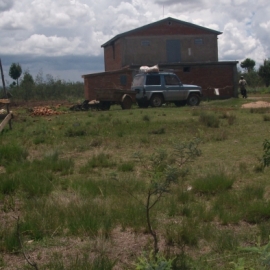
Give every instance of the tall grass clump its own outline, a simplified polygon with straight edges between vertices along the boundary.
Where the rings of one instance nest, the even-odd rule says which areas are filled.
[[[251,203],[245,204],[245,209],[244,213],[245,217],[244,220],[252,224],[260,223],[266,221],[264,220],[269,220],[270,216],[270,202],[263,200],[258,200]]]
[[[107,154],[103,153],[99,153],[101,154],[95,155],[92,158],[87,161],[87,163],[80,168],[80,173],[86,173],[90,171],[95,168],[110,168],[115,166],[116,164],[115,162],[111,160],[111,156]]]
[[[201,112],[199,116],[199,122],[200,122],[204,125],[208,127],[214,128],[218,128],[220,124],[220,122],[219,117],[215,114],[213,113]]]
[[[89,254],[85,254],[73,256],[66,258],[60,254],[54,254],[50,260],[50,262],[48,262],[44,265],[44,269],[63,270],[112,270],[116,263],[116,260],[112,260],[105,254],[100,254],[94,258],[90,258]]]
[[[4,195],[10,195],[14,193],[17,189],[19,185],[18,184],[18,183],[14,177],[7,174],[0,174],[0,193]]]
[[[9,144],[7,145],[0,145],[0,165],[4,166],[8,164],[9,163],[15,162],[19,162],[24,160],[27,158],[28,154],[27,150],[15,144]]]
[[[226,175],[224,172],[216,172],[218,173],[213,173],[206,175],[206,176],[195,179],[192,184],[193,188],[194,191],[199,193],[206,194],[214,194],[222,192],[227,190],[231,188],[235,180],[235,178],[231,176]]]

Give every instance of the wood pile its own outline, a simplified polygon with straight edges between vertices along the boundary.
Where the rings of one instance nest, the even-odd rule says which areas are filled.
[[[32,116],[49,116],[62,114],[62,112],[57,111],[52,108],[49,106],[37,106],[39,107],[35,107],[31,109],[28,110],[32,113],[29,114]]]

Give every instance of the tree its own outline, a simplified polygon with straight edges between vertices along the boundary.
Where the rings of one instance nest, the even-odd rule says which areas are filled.
[[[25,93],[25,100],[28,100],[29,96],[31,96],[31,93],[33,89],[34,84],[35,84],[34,80],[32,76],[29,72],[30,71],[25,71],[24,74],[23,78],[21,82],[21,87],[24,89]]]
[[[264,64],[259,67],[258,73],[259,75],[263,80],[267,88],[270,84],[270,59],[265,59],[264,62]]]
[[[240,65],[241,67],[241,68],[245,69],[248,73],[254,70],[254,67],[256,63],[255,61],[249,58],[246,58],[243,62],[242,61]]]
[[[9,76],[13,79],[17,81],[17,87],[18,85],[18,80],[22,73],[22,70],[20,64],[12,63],[12,65],[10,67],[9,72]]]

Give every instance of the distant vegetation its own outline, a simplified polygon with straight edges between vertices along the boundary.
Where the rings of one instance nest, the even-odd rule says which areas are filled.
[[[19,100],[23,101],[34,100],[65,100],[84,99],[84,90],[82,82],[73,82],[62,80],[58,78],[52,77],[54,75],[48,74],[44,77],[42,72],[38,73],[35,80],[28,70],[24,71],[22,77],[21,75],[22,71],[20,65],[13,63],[10,69],[9,75],[10,75],[12,79],[17,80],[6,87],[8,92],[12,95],[13,100],[17,101]]]
[[[7,88],[8,92],[13,96],[13,100],[22,100],[26,101],[31,100],[73,100],[84,99],[84,91],[82,82],[75,82],[67,81],[56,78],[52,75],[48,74],[44,77],[42,72],[39,72],[34,79],[28,70],[24,70],[22,74],[22,69],[19,63],[12,63],[9,72],[10,77],[14,80]],[[256,62],[248,57],[247,59],[240,63],[240,68],[238,70],[238,78],[243,75],[248,85],[247,89],[249,93],[267,93],[270,91],[268,87],[270,83],[270,59],[265,59],[263,64],[256,70],[255,68]]]

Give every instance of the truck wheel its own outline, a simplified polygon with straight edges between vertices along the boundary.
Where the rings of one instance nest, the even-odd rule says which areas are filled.
[[[160,95],[156,95],[156,94],[152,96],[150,102],[151,106],[154,107],[160,107],[163,103],[164,101],[162,96]]]
[[[175,106],[179,107],[184,106],[186,105],[186,101],[184,100],[182,101],[176,101],[174,102]]]
[[[190,94],[187,100],[187,104],[190,106],[198,106],[200,103],[200,99],[199,95],[195,94]]]
[[[122,110],[123,109],[130,109],[132,106],[132,98],[130,97],[131,96],[125,95],[121,103]]]
[[[100,101],[99,108],[99,109],[105,111],[105,110],[109,110],[111,105],[112,104],[108,101],[102,101],[101,103]]]
[[[138,101],[137,103],[140,108],[148,108],[149,104],[149,101],[145,100],[146,101]]]

